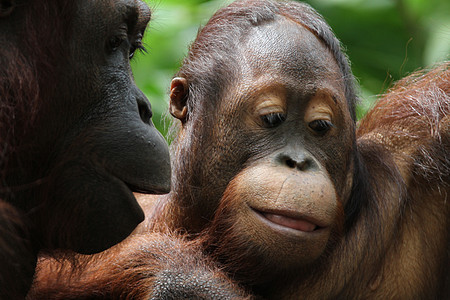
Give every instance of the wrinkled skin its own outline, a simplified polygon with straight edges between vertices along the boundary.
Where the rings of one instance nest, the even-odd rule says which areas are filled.
[[[323,253],[342,209],[337,199],[342,199],[344,190],[341,184],[346,181],[351,143],[351,133],[346,125],[351,122],[343,91],[339,70],[332,56],[313,34],[305,28],[287,20],[281,20],[272,24],[256,28],[250,35],[248,43],[242,50],[246,64],[240,81],[245,89],[237,89],[234,100],[245,108],[243,112],[235,111],[229,106],[225,108],[236,121],[229,120],[235,126],[247,126],[235,130],[239,132],[245,129],[247,134],[243,139],[251,142],[245,149],[254,149],[250,160],[233,180],[234,191],[230,194],[233,199],[230,215],[234,215],[236,230],[250,243],[246,247],[264,245],[263,257],[269,267],[295,268],[313,261]],[[261,124],[261,117],[282,112],[286,120],[268,128],[266,123]],[[285,47],[281,48],[275,47],[284,41]],[[265,43],[258,42],[265,36]],[[261,57],[267,58],[261,64]],[[270,75],[266,74],[267,69],[271,70]],[[267,143],[267,136],[272,140]]]
[[[58,204],[76,203],[81,206],[79,214],[83,223],[76,226],[71,224],[67,236],[77,238],[74,242],[74,250],[84,253],[91,253],[101,251],[113,245],[126,237],[143,218],[143,214],[131,191],[138,191],[152,193],[164,193],[170,190],[170,162],[166,143],[151,121],[152,112],[149,102],[133,81],[129,61],[130,53],[143,34],[149,19],[149,9],[139,1],[81,1],[73,25],[74,30],[70,46],[71,55],[63,67],[63,73],[70,75],[63,79],[61,95],[57,97],[51,115],[58,115],[60,126],[54,136],[62,136],[52,146],[56,157],[54,161],[50,161],[52,177],[57,179],[48,188]],[[75,107],[59,101],[67,97]],[[42,123],[43,130],[49,130],[53,124]],[[98,13],[103,17],[95,18]],[[58,105],[65,105],[63,109]]]
[[[64,229],[60,236],[50,236],[49,246],[56,248],[69,248],[82,253],[94,253],[104,250],[124,238],[145,218],[131,191],[155,193],[169,192],[170,162],[166,143],[151,121],[152,112],[149,102],[133,81],[129,61],[130,52],[143,34],[151,13],[143,3],[136,1],[81,1],[77,4],[71,29],[71,37],[67,45],[68,53],[57,70],[63,75],[57,84],[53,99],[47,99],[29,136],[31,149],[24,155],[31,168],[17,170],[21,174],[9,180],[10,185],[18,185],[44,178],[44,184],[16,196],[19,207],[26,211],[33,209],[31,218],[37,221],[37,231],[45,238],[49,231]],[[56,216],[61,219],[58,225],[54,220],[51,225],[58,228],[47,228],[48,216]],[[35,209],[43,201],[47,205]]]

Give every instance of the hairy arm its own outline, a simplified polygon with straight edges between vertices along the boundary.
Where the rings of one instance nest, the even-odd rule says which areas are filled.
[[[97,299],[180,299],[186,298],[205,299],[248,299],[240,288],[229,280],[217,267],[203,255],[199,247],[194,243],[170,233],[150,233],[148,234],[137,234],[130,237],[122,243],[100,254],[91,256],[77,256],[77,262],[61,261],[51,258],[41,258],[39,262],[35,282],[27,298],[31,299],[78,299],[82,298]]]

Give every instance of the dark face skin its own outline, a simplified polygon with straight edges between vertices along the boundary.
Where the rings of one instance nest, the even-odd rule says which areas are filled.
[[[221,249],[244,247],[230,253],[248,254],[250,259],[259,259],[271,274],[275,270],[294,268],[314,262],[325,250],[332,232],[339,230],[343,215],[343,206],[351,185],[350,155],[354,130],[344,94],[343,83],[338,66],[332,55],[318,39],[306,28],[292,21],[282,18],[275,22],[254,28],[248,35],[237,56],[241,58],[241,72],[236,85],[229,88],[226,98],[221,99],[216,115],[216,125],[208,128],[213,132],[213,138],[204,143],[211,145],[221,145],[222,152],[205,151],[201,158],[204,165],[211,167],[209,172],[215,175],[204,180],[221,182],[225,178],[228,182],[213,224],[212,235],[219,233],[217,238]],[[228,168],[221,168],[228,162]]]
[[[62,75],[55,88],[56,92],[52,99],[48,99],[37,121],[30,139],[34,136],[30,167],[24,174],[28,181],[43,179],[43,184],[23,195],[21,206],[28,211],[45,248],[70,248],[78,252],[90,254],[104,250],[124,239],[144,219],[144,215],[132,192],[165,193],[170,190],[170,163],[167,145],[160,133],[156,130],[151,120],[152,113],[150,103],[134,82],[129,62],[131,56],[140,45],[143,34],[150,19],[150,11],[143,2],[135,0],[87,0],[78,1],[65,60],[57,71]],[[30,197],[34,203],[27,202]]]

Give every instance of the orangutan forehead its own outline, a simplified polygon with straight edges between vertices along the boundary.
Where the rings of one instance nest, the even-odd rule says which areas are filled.
[[[150,20],[151,16],[151,12],[148,6],[143,2],[139,0],[122,0],[118,2],[118,9],[121,14],[123,19],[127,21],[131,26],[145,27]]]
[[[133,31],[136,27],[136,31],[143,31],[151,18],[151,12],[147,4],[140,0],[111,0],[91,1],[86,0],[79,3],[80,15],[79,13],[80,22],[84,23],[93,23],[102,28],[107,28],[122,23],[126,24],[129,30]],[[90,14],[94,11],[102,11],[102,15]]]
[[[290,77],[296,81],[300,80],[304,81],[329,80],[340,80],[342,76],[338,66],[332,54],[322,41],[317,38],[312,32],[302,25],[284,17],[279,17],[276,21],[264,24],[253,28],[248,35],[247,41],[241,48],[242,53],[246,65],[247,71],[252,73],[254,77],[258,77],[269,72],[285,77]]]

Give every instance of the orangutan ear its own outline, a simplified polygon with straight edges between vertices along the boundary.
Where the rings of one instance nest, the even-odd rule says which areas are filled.
[[[0,18],[6,17],[10,15],[13,11],[17,5],[16,0],[0,0]]]
[[[184,123],[186,119],[187,113],[187,108],[186,103],[188,96],[188,84],[186,78],[177,77],[172,80],[171,84],[170,101],[169,108],[171,115],[180,120]]]

